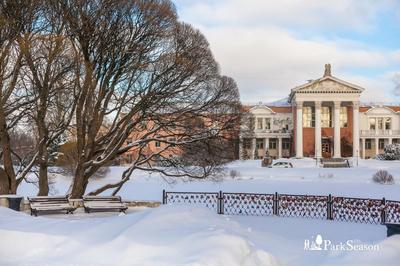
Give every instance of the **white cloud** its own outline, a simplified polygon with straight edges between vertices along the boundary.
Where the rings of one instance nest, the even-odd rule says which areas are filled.
[[[355,28],[363,30],[368,28],[371,21],[377,18],[380,13],[387,10],[394,9],[399,6],[396,0],[287,0],[205,0],[201,1],[185,0],[177,0],[178,5],[182,7],[181,17],[185,20],[189,19],[194,23],[204,25],[211,25],[218,23],[240,25],[262,24],[289,25],[315,27],[334,27]]]
[[[191,23],[200,28],[207,38],[224,74],[231,76],[238,82],[242,100],[246,102],[262,101],[266,102],[279,99],[287,96],[293,87],[303,83],[308,79],[314,79],[322,76],[324,63],[332,63],[334,75],[367,88],[362,100],[393,100],[393,77],[382,75],[376,78],[350,73],[364,70],[389,69],[400,63],[400,52],[378,50],[356,40],[348,39],[326,39],[323,33],[306,38],[295,32],[294,28],[299,25],[306,28],[352,28],[356,30],[367,30],[375,24],[370,22],[383,10],[393,6],[396,2],[389,0],[376,1],[368,0],[323,0],[283,0],[279,1],[265,0],[221,0],[217,1],[209,0],[198,2],[186,0],[179,0],[180,14],[184,21]]]
[[[256,101],[262,97],[264,101],[268,98],[275,100],[286,96],[292,87],[303,83],[307,80],[322,77],[324,63],[331,63],[333,67],[333,74],[340,77],[346,74],[350,69],[365,68],[387,67],[391,65],[394,57],[389,53],[354,48],[331,41],[318,41],[297,39],[280,28],[234,28],[223,27],[219,28],[202,29],[211,44],[212,49],[224,73],[233,77],[238,81],[243,101]],[[371,79],[364,79],[362,84],[369,85],[366,81]],[[350,76],[349,82],[355,82],[361,78],[352,81]],[[375,89],[376,84],[371,82]]]

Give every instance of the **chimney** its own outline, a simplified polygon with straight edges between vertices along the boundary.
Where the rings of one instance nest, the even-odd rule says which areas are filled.
[[[331,73],[331,65],[329,64],[325,64],[325,66],[324,77],[331,76],[332,76]]]

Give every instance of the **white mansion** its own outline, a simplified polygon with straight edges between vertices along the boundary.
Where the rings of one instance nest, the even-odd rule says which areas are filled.
[[[326,64],[324,76],[292,89],[288,99],[288,106],[260,104],[246,107],[248,111],[241,128],[239,148],[239,158],[244,159],[259,159],[263,157],[268,149],[270,156],[277,158],[295,156],[299,158],[304,157],[332,157],[336,158],[345,157],[355,157],[370,158],[382,153],[384,148],[387,144],[400,142],[400,106],[372,105],[365,106],[360,104],[360,96],[364,89],[358,86],[339,79],[331,75],[331,66]]]

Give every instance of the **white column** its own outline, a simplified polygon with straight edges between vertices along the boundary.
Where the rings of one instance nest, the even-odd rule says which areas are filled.
[[[298,158],[302,158],[303,156],[303,124],[302,119],[303,114],[302,110],[303,106],[303,102],[296,102],[296,157]]]
[[[379,118],[375,117],[375,135],[378,135],[378,119]]]
[[[379,155],[379,139],[377,138],[375,138],[375,155]]]
[[[362,158],[365,159],[365,148],[366,150],[365,141],[366,143],[365,139],[366,138],[362,138]]]
[[[322,153],[321,149],[322,144],[321,143],[321,119],[321,102],[315,102],[315,155],[317,159],[322,157]]]
[[[255,159],[256,145],[256,138],[253,138],[251,142],[251,154],[250,158],[253,160]]]
[[[391,137],[390,139],[389,137],[388,142],[389,145],[393,143],[393,139]]]
[[[359,125],[359,102],[353,102],[353,157],[359,157],[359,136],[360,132]]]
[[[278,140],[278,158],[282,158],[282,137],[279,137]]]
[[[334,158],[340,158],[341,156],[341,152],[340,147],[341,149],[340,130],[340,101],[335,101],[334,104]]]
[[[268,149],[269,151],[269,138],[265,138],[264,141],[264,151],[265,153]]]

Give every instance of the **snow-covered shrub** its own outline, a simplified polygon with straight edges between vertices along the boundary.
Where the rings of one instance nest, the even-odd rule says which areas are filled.
[[[241,176],[241,175],[240,171],[236,170],[230,170],[230,174],[229,172],[231,178],[234,179],[235,179]]]
[[[390,144],[385,146],[384,151],[384,159],[387,160],[400,160],[400,144],[396,143],[397,144]]]
[[[374,182],[381,184],[392,184],[394,183],[394,179],[393,177],[388,171],[384,170],[380,170],[374,174],[372,179],[373,179]]]
[[[334,174],[332,173],[319,173],[319,178],[330,179],[334,177]]]

